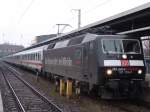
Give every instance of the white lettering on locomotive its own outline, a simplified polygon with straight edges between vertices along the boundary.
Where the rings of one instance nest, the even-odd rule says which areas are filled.
[[[51,59],[47,59],[47,62],[46,60],[45,64],[56,65],[68,66],[72,66],[72,59],[71,61],[70,57],[63,57],[61,58],[57,59],[59,58]]]

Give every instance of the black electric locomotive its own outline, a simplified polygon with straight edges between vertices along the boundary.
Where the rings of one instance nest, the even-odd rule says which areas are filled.
[[[139,97],[142,93],[142,88],[145,82],[145,71],[146,73],[141,41],[140,38],[130,36],[120,35],[99,35],[87,33],[79,36],[66,38],[61,37],[54,41],[52,38],[48,44],[41,46],[26,49],[3,58],[7,62],[35,70],[35,71],[42,72],[43,75],[47,75],[52,78],[63,79],[71,79],[74,83],[78,82],[78,84],[82,92],[91,93],[97,94],[103,98],[114,97],[114,96],[119,97]]]
[[[103,97],[115,97],[113,96],[122,97],[137,96],[141,95],[145,77],[145,67],[143,54],[141,40],[137,38],[132,37],[123,35],[97,35],[88,33],[88,34],[81,35],[76,37],[63,40],[59,41],[55,43],[51,43],[48,48],[48,49],[43,52],[44,59],[43,60],[43,71],[46,73],[50,73],[57,76],[61,78],[63,77],[72,79],[72,80],[80,82],[82,92],[83,91],[94,92]]]

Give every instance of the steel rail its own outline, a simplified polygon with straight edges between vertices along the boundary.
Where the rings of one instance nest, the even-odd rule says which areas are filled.
[[[2,73],[2,74],[4,78],[6,81],[6,82],[8,85],[14,96],[16,101],[17,101],[17,102],[19,106],[22,111],[22,112],[26,112],[18,97],[13,88],[9,81],[4,74],[3,70]]]
[[[51,101],[43,95],[38,91],[30,84],[19,76],[16,74],[20,74],[18,75],[22,74],[20,73],[13,68],[5,64],[5,65],[7,68],[9,70],[20,80],[27,86],[36,94],[40,97],[46,102],[52,106],[52,109],[56,110],[58,112],[63,112],[63,110]]]

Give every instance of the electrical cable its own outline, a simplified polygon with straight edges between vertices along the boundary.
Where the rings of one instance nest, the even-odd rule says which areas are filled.
[[[34,2],[36,0],[31,0],[31,1],[27,7],[21,15],[18,23],[20,23],[23,18],[30,8]]]

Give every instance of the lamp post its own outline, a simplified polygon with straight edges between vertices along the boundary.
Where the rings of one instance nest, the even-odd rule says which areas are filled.
[[[72,9],[73,11],[77,11],[78,13],[78,30],[81,26],[81,9]]]

